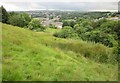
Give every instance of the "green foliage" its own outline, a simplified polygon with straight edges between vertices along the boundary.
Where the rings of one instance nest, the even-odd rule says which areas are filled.
[[[92,23],[92,26],[94,29],[100,27],[102,23],[104,23],[108,21],[106,19],[102,19],[97,21],[96,21]]]
[[[40,24],[40,22],[41,24],[40,19],[32,19],[30,23],[29,22],[28,27],[30,30],[39,31],[44,31],[45,29],[45,27]]]
[[[19,13],[12,11],[14,12],[9,12],[9,16],[17,15]]]
[[[116,58],[119,63],[119,67],[120,65],[120,21],[117,21],[117,23],[115,27],[112,29],[116,32],[117,36],[117,40],[115,40],[119,43],[118,44],[115,48],[114,46],[115,50],[114,50],[116,54]],[[120,72],[119,71],[119,73],[120,73]]]
[[[50,24],[49,27],[50,28],[56,29],[58,28],[54,25]]]
[[[27,26],[31,20],[31,16],[26,13],[22,13],[22,15],[24,18],[25,22],[25,26]]]
[[[77,24],[76,24],[73,29],[75,30],[75,31],[79,36],[79,38],[81,34],[87,32],[87,31],[91,31],[93,29],[91,28],[93,27],[89,26],[84,27]]]
[[[31,17],[26,13],[22,13],[22,14],[12,12],[12,14],[11,12],[8,20],[8,23],[15,26],[23,27],[27,26],[30,21],[31,21]]]
[[[78,20],[77,18],[77,24],[74,26],[74,30],[77,31],[78,34],[80,35],[82,33],[90,31],[93,29],[92,22],[91,20],[83,18],[79,18]],[[80,31],[80,29],[81,29],[81,30]]]
[[[8,22],[10,24],[15,26],[24,27],[25,20],[24,19],[21,15],[17,14],[17,15],[10,16]]]
[[[98,40],[105,45],[112,47],[115,46],[115,47],[119,44],[116,43],[118,38],[117,35],[116,31],[115,30],[116,27],[118,27],[118,21],[106,20],[101,20],[100,23],[101,21],[100,25],[95,29],[98,30],[99,30],[99,36],[101,34],[101,40]],[[97,38],[99,39],[100,37]],[[106,42],[106,43],[105,44],[105,42]]]
[[[55,17],[53,16],[49,16],[49,19],[53,19]]]
[[[92,20],[83,18],[79,18],[78,20],[77,18],[77,24],[75,24],[73,28],[74,32],[72,33],[78,34],[76,35],[80,37],[77,39],[82,39],[86,41],[92,41],[96,43],[101,43],[107,46],[112,47],[116,47],[118,45],[117,38],[118,38],[116,32],[118,29],[117,27],[120,27],[117,25],[119,25],[118,21],[114,21],[110,20],[102,19],[95,22]],[[62,30],[61,32],[57,33],[54,34],[54,36],[62,38],[68,38],[66,37],[72,38],[67,35],[70,33],[66,33],[69,31],[65,30],[66,31]],[[67,21],[66,24],[68,25],[70,24],[67,24]]]
[[[83,18],[78,18],[77,21],[78,24],[84,27],[89,26],[87,25],[91,26],[92,24],[92,20],[91,19]]]
[[[93,22],[90,20],[82,18],[78,19],[77,22],[78,24],[75,25],[73,29],[74,29],[81,39],[82,38],[83,40],[92,41],[97,43],[101,43],[107,46],[111,47],[115,46],[115,47],[118,45],[117,40],[117,35],[115,29],[117,26],[118,28],[118,23],[119,22],[110,20],[102,19],[95,22]]]
[[[62,27],[68,26],[73,27],[74,27],[75,23],[75,21],[71,21],[67,20],[63,22],[63,26]]]
[[[120,20],[116,22],[116,24],[113,29],[117,34],[119,37],[120,33],[120,28],[119,30],[120,24]]]
[[[115,29],[114,31],[115,27],[117,27],[118,23],[118,21],[110,21],[112,20],[108,21],[110,20],[107,21],[102,23],[99,28],[100,30],[106,33],[109,33],[114,34],[115,33]]]
[[[65,38],[77,38],[77,34],[75,32],[72,28],[73,27],[65,26],[61,31],[54,34],[52,34],[56,37]]]
[[[0,18],[0,21],[0,22],[7,23],[9,15],[5,8],[2,6],[0,8],[0,17],[2,16],[2,18]]]
[[[92,32],[87,32],[81,35],[81,38],[84,40],[93,41],[97,43],[98,43],[98,42],[110,47],[116,46],[119,44],[117,42],[112,35],[107,33],[107,34],[103,32],[99,31],[90,31]]]
[[[46,33],[41,32],[37,33],[30,30],[13,26],[4,24],[2,24],[2,31],[3,29],[2,38],[3,36],[2,43],[3,48],[2,55],[2,75],[3,81],[32,81],[36,80],[41,81],[88,81],[117,81],[118,79],[118,69],[117,65],[113,65],[111,64],[114,60],[113,61],[114,58],[113,49],[105,46],[101,44],[97,44],[90,42],[86,42],[81,40],[66,39],[56,38],[52,36],[53,35],[46,32]],[[55,72],[50,72],[53,71]]]

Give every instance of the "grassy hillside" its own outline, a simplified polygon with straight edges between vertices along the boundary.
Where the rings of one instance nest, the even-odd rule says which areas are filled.
[[[2,24],[2,44],[3,50],[2,54],[3,60],[3,66],[2,64],[3,70],[3,80],[50,80],[54,81],[61,80],[72,80],[70,81],[79,80],[83,81],[90,80],[117,80],[117,65],[115,65],[114,60],[114,56],[112,52],[112,48],[109,48],[104,46],[100,44],[95,44],[91,42],[86,42],[77,40],[65,39],[57,38],[53,37],[51,33],[49,31],[43,32],[35,32],[25,29],[5,24]]]

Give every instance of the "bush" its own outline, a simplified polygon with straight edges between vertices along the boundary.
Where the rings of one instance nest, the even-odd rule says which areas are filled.
[[[92,20],[87,19],[83,18],[79,18],[78,20],[77,18],[77,23],[73,28],[79,36],[83,33],[93,30],[92,24]]]
[[[98,42],[110,47],[117,46],[118,44],[116,40],[114,39],[113,35],[101,32],[102,31],[90,31],[92,32],[87,32],[81,35],[81,38],[84,40],[93,41],[97,43],[98,43]]]
[[[39,31],[44,31],[45,29],[46,28],[39,23],[41,23],[39,19],[32,19],[30,23],[29,22],[28,27],[30,30]]]
[[[52,34],[56,37],[65,38],[78,38],[77,34],[75,32],[72,28],[73,27],[65,26],[61,31],[54,34]]]
[[[23,27],[27,26],[30,21],[31,21],[31,17],[26,13],[22,13],[22,14],[12,12],[12,14],[11,12],[8,20],[8,23],[15,26]]]
[[[68,26],[73,27],[74,27],[75,23],[75,21],[70,21],[68,20],[63,22],[63,26],[62,27]]]
[[[10,24],[15,26],[24,27],[25,26],[24,22],[25,24],[25,21],[23,17],[19,14],[15,14],[17,15],[10,16],[8,22]]]
[[[76,24],[73,29],[74,29],[76,33],[80,36],[80,34],[85,33],[86,32],[86,28],[83,27],[78,25],[79,24]]]
[[[118,21],[110,21],[112,20],[102,23],[99,29],[104,32],[107,33],[115,34],[114,33],[115,31],[114,30],[117,25],[118,25]]]
[[[50,28],[56,29],[58,28],[54,25],[50,24],[49,27]]]
[[[94,29],[99,27],[104,23],[108,21],[105,19],[101,19],[92,23],[92,26]]]

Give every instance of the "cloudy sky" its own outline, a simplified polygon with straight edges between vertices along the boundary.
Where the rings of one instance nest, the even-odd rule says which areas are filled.
[[[6,9],[8,11],[21,11],[36,10],[47,10],[45,9],[50,10],[73,10],[88,11],[117,11],[118,9],[118,4],[119,0],[31,0],[33,1],[27,0],[18,0],[20,1],[16,0],[1,0],[0,3],[0,5],[3,5]]]

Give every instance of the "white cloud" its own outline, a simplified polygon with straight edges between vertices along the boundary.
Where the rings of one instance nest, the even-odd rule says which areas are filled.
[[[6,9],[8,11],[14,11],[12,10],[17,11],[18,11],[25,10],[21,8],[23,7],[19,7],[17,6],[12,4],[6,3],[1,2],[0,5],[0,6],[3,5]]]

